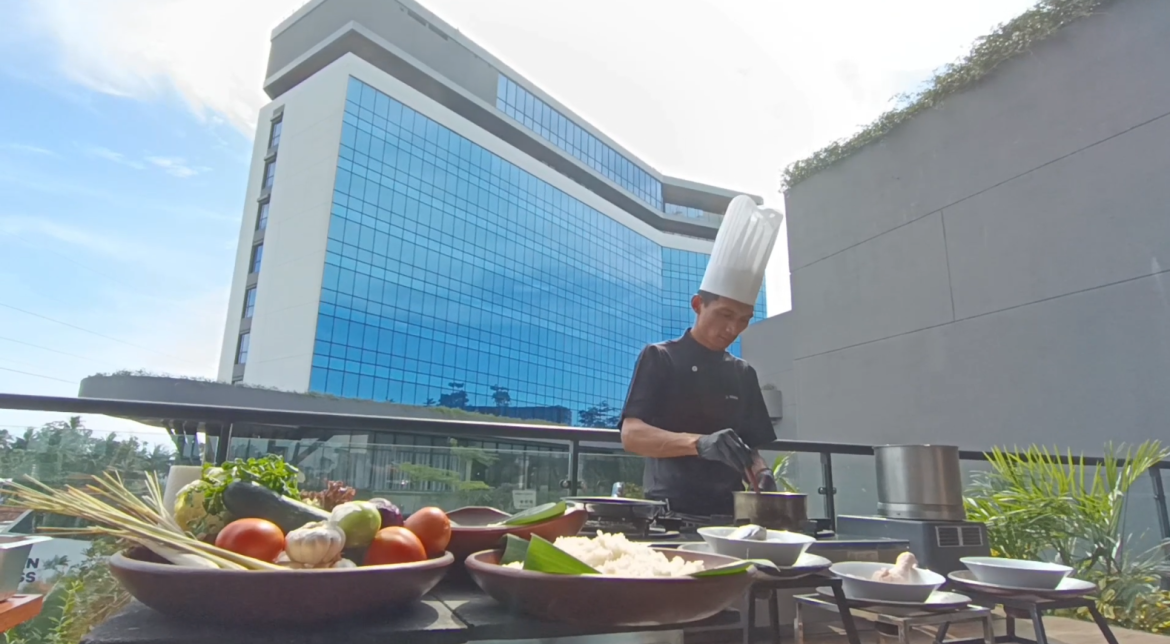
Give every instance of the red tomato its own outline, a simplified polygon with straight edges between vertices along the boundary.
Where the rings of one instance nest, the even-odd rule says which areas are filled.
[[[375,536],[367,550],[364,561],[365,566],[419,562],[428,559],[423,544],[415,534],[403,527],[394,526],[381,529]]]
[[[284,534],[277,525],[267,520],[255,518],[244,518],[232,522],[225,526],[216,537],[215,546],[263,561],[274,562],[285,548]]]
[[[424,545],[428,557],[437,557],[445,551],[451,539],[451,523],[445,512],[436,507],[426,507],[417,511],[404,521],[404,526],[418,537]]]

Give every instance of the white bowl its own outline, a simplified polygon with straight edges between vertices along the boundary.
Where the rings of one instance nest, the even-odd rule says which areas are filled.
[[[767,541],[732,539],[726,537],[739,527],[699,527],[698,532],[716,554],[735,557],[741,559],[763,559],[781,567],[792,567],[810,544],[816,541],[813,537],[794,532],[767,530]]]
[[[977,580],[985,583],[1014,588],[1025,588],[1051,590],[1056,588],[1074,570],[1069,567],[1053,563],[991,557],[966,557],[959,559],[971,572]]]
[[[896,583],[872,580],[873,575],[879,571],[891,568],[894,564],[875,562],[840,562],[832,565],[829,570],[842,579],[843,589],[847,598],[914,603],[926,602],[933,592],[946,581],[943,576],[928,570],[917,569],[920,583]]]

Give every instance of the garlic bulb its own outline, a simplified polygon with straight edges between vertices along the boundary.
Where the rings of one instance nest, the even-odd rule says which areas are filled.
[[[346,535],[339,526],[325,521],[310,523],[290,532],[286,536],[286,554],[291,561],[314,566],[331,563],[339,557],[345,544]]]
[[[332,565],[332,568],[357,568],[356,564],[352,561],[348,559],[343,558],[340,559]]]

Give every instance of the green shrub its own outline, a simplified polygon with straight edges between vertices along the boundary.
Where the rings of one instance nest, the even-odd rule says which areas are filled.
[[[93,628],[123,609],[130,601],[130,596],[111,575],[107,563],[108,556],[122,549],[113,539],[102,538],[94,541],[86,554],[87,559],[61,577],[46,598],[42,612],[35,618],[6,632],[7,644],[76,644]]]
[[[1160,577],[1167,572],[1161,548],[1133,554],[1129,546],[1132,537],[1125,533],[1126,493],[1157,463],[1170,455],[1156,440],[1121,452],[1108,445],[1101,466],[1086,466],[1083,457],[1074,458],[1070,451],[1062,464],[1059,451],[1033,446],[1022,452],[1010,452],[997,448],[987,455],[992,470],[976,476],[965,501],[969,519],[987,524],[992,555],[1020,559],[1054,561],[1074,568],[1074,576],[1097,583],[1101,589],[1097,598],[1098,609],[1114,624],[1156,633],[1170,633],[1170,593],[1160,589]]]

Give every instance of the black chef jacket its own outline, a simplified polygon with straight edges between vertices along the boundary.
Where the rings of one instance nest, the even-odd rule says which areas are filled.
[[[775,440],[775,435],[754,369],[744,361],[724,351],[713,351],[700,345],[688,331],[680,339],[646,346],[638,359],[621,419],[636,418],[666,431],[707,435],[728,428],[733,428],[747,445],[754,448]],[[693,457],[647,458],[644,474],[646,498],[669,501],[672,511],[704,515],[733,515],[733,491],[743,490],[743,474],[721,463]]]

